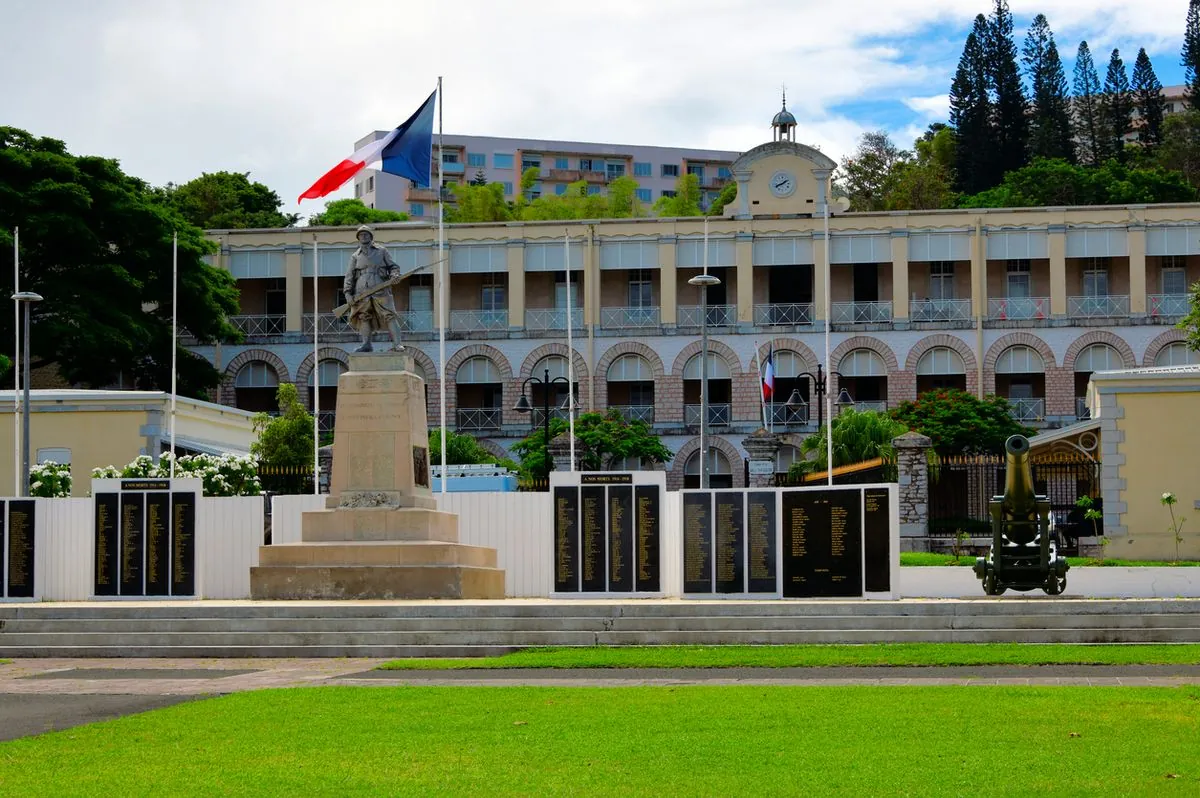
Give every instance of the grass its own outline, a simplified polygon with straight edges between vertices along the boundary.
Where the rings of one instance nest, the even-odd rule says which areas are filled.
[[[437,670],[515,668],[671,668],[871,666],[889,665],[894,666],[1007,665],[1034,666],[1057,664],[1103,665],[1164,664],[1200,664],[1200,644],[1071,645],[1067,644],[1038,644],[904,643],[898,644],[754,646],[578,647],[548,647],[532,648],[496,657],[451,659],[400,659],[381,664],[383,670]]]
[[[1172,561],[1130,560],[1111,558],[1101,559],[1097,558],[1067,557],[1070,567],[1200,567],[1200,561]],[[901,552],[900,557],[900,566],[974,566],[975,555],[956,557],[950,554],[915,552]]]
[[[341,795],[443,796],[542,795],[694,796],[699,795],[1097,795],[1195,795],[1200,788],[1200,688],[814,687],[696,687],[672,688],[315,688],[250,692],[190,703],[90,726],[0,744],[0,794],[16,796]]]

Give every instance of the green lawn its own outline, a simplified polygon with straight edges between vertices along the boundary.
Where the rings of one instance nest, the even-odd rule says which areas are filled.
[[[1068,563],[1073,567],[1200,567],[1199,561],[1181,561],[1175,562],[1165,561],[1129,560],[1110,558],[1102,560],[1094,558],[1068,557]],[[975,556],[964,556],[957,558],[949,554],[914,552],[901,552],[900,557],[900,566],[974,566]]]
[[[662,688],[319,688],[241,693],[0,745],[0,794],[13,796],[340,795],[488,796],[497,795],[636,796],[765,795],[985,795],[990,796],[1197,795],[1200,781],[1200,688],[738,687]]]
[[[591,668],[672,668],[866,666],[934,666],[998,664],[1032,666],[1059,664],[1114,665],[1149,664],[1200,664],[1200,644],[1131,644],[1121,645],[921,643],[896,644],[751,646],[681,646],[549,647],[531,648],[498,657],[451,659],[401,659],[382,664],[380,669]]]

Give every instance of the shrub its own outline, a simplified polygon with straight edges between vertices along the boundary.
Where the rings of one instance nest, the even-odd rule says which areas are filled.
[[[71,468],[69,464],[62,464],[48,461],[31,466],[30,471],[30,495],[35,497],[52,498],[62,498],[71,496],[72,486]]]
[[[176,461],[175,474],[176,478],[200,478],[203,483],[203,493],[207,496],[246,496],[261,495],[262,489],[257,472],[257,466],[253,458],[230,455],[219,456],[200,454],[180,457]],[[164,453],[157,464],[149,456],[141,455],[122,469],[111,466],[93,469],[92,478],[149,478],[160,479],[169,478],[171,474],[171,453]]]

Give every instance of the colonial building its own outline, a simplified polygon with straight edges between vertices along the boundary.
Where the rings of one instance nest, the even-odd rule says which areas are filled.
[[[834,202],[826,239],[824,215],[833,160],[794,140],[795,119],[781,111],[773,141],[742,154],[730,168],[739,196],[719,219],[700,218],[455,225],[447,228],[449,287],[446,393],[450,423],[500,453],[526,434],[541,415],[513,410],[528,377],[566,374],[566,308],[573,307],[574,367],[581,410],[610,409],[650,421],[676,455],[668,467],[669,484],[677,487],[699,472],[700,329],[707,322],[711,344],[709,418],[716,445],[713,484],[743,484],[742,437],[763,424],[759,382],[761,356],[773,349],[778,402],[764,411],[775,430],[790,433],[778,467],[785,471],[801,438],[817,428],[816,374],[828,374],[827,390],[862,407],[886,409],[938,385],[1009,397],[1021,421],[1052,428],[1087,416],[1086,389],[1092,371],[1193,362],[1175,322],[1187,311],[1187,286],[1200,280],[1200,204],[846,213]],[[351,228],[212,231],[221,244],[218,265],[231,271],[241,286],[243,345],[196,348],[226,375],[219,401],[251,410],[271,408],[277,383],[295,381],[311,402],[314,364],[320,375],[322,412],[334,408],[336,378],[356,343],[352,332],[332,316],[355,234]],[[427,382],[431,422],[438,418],[439,381],[435,276],[429,269],[414,275],[396,295],[408,341]],[[436,261],[437,226],[409,223],[379,226],[377,236],[405,271]],[[721,282],[709,289],[707,318],[701,314],[699,289],[687,282],[706,266]],[[813,409],[783,405],[794,389]],[[824,330],[832,335],[830,362],[824,362]],[[313,360],[313,325],[320,338],[319,364]],[[542,407],[538,385],[529,386],[532,406]],[[828,251],[831,303],[824,303]],[[314,240],[319,246],[314,303]]]

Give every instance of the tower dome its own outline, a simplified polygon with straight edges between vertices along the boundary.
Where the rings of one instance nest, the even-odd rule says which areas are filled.
[[[775,114],[772,120],[771,125],[773,129],[773,140],[778,141],[786,140],[789,141],[795,141],[795,129],[797,124],[796,119],[792,113],[787,110],[786,103],[786,91],[784,90],[781,110]]]

